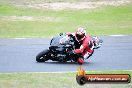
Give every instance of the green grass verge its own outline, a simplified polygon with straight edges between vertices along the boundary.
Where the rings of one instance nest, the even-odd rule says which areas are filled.
[[[67,31],[71,32],[75,31],[76,28],[80,26],[83,26],[87,28],[87,32],[92,35],[107,35],[120,34],[131,35],[132,33],[132,5],[130,2],[130,4],[117,7],[109,6],[105,6],[100,8],[87,10],[89,9],[81,10],[67,10],[69,9],[58,11],[42,9],[36,9],[24,7],[17,7],[12,5],[6,4],[0,4],[0,36],[1,38],[20,37],[47,37],[56,35],[58,33],[63,32],[67,32]],[[40,19],[35,21],[29,20],[20,21],[18,20],[14,21],[10,20],[10,18],[9,16],[20,16],[18,17],[25,16],[32,16],[33,18],[38,17],[40,17]],[[5,19],[2,17],[4,16],[8,17]],[[46,18],[41,19],[42,16]],[[44,19],[47,18],[48,16],[48,19]]]
[[[0,88],[46,88],[44,87],[49,88],[103,88],[101,87],[106,88],[130,88],[132,87],[132,83],[126,84],[87,84],[83,86],[82,87],[77,84],[76,79],[76,73],[0,73]],[[93,72],[89,71],[89,72],[86,73],[89,74],[96,74],[94,73],[99,74],[130,74],[132,77],[132,71],[107,71],[99,72],[97,71]]]
[[[15,0],[15,3],[21,4],[30,3],[48,3],[61,2],[71,2],[72,3],[77,2],[81,2],[92,1],[90,2],[99,1],[105,1],[103,0],[20,0],[22,1],[18,0]],[[1,0],[0,2],[3,3],[12,3],[14,1],[10,0]]]

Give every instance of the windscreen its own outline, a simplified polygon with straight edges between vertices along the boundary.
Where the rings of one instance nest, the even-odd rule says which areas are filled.
[[[62,44],[68,44],[69,42],[69,37],[68,36],[64,36],[64,37],[60,39],[59,43]]]
[[[58,37],[54,37],[51,41],[50,45],[53,46],[55,46],[67,44],[71,41],[68,40],[71,39],[67,36],[56,36]]]

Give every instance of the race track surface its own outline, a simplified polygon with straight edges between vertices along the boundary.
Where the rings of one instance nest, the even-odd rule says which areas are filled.
[[[0,41],[0,72],[59,72],[76,71],[79,66],[77,63],[73,63],[69,62],[65,63],[61,63],[57,62],[49,61],[45,63],[37,63],[35,59],[36,55],[43,50],[47,48],[48,48],[50,40],[50,39],[41,38],[27,39],[7,39],[1,38]],[[101,36],[101,37],[103,40],[104,41],[102,47],[96,50],[95,51],[93,55],[82,65],[84,69],[92,71],[112,70],[132,70],[132,36]]]

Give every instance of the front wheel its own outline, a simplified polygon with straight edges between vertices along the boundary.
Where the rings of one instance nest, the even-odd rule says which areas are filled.
[[[39,62],[43,62],[47,61],[49,57],[48,56],[49,52],[48,48],[47,50],[45,50],[39,53],[36,57],[36,61]]]

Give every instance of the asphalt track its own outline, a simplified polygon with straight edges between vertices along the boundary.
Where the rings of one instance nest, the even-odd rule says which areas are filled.
[[[57,62],[49,61],[45,63],[37,63],[35,60],[35,56],[41,51],[47,48],[48,48],[50,40],[50,39],[41,38],[25,39],[9,39],[1,38],[0,41],[0,72],[59,72],[76,71],[79,66],[78,64],[69,62],[65,63],[61,63]],[[101,37],[103,40],[104,41],[102,47],[96,50],[95,51],[93,55],[82,65],[84,69],[91,71],[95,71],[112,70],[132,70],[132,36],[101,36]]]

